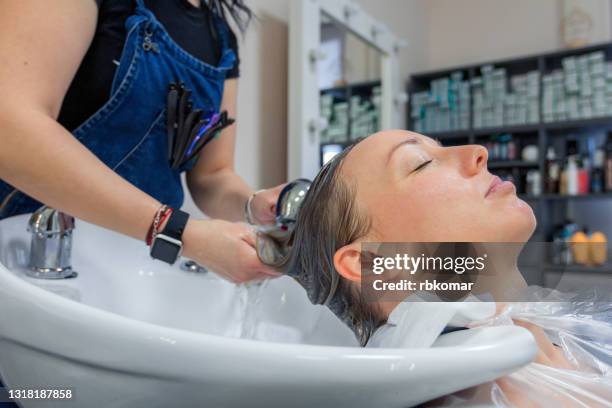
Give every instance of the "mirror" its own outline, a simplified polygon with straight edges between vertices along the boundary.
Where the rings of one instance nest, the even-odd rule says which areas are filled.
[[[315,177],[323,163],[347,145],[379,130],[399,127],[403,113],[404,99],[400,98],[403,86],[399,80],[398,50],[404,45],[384,24],[369,15],[354,0],[291,0],[290,5],[289,58],[289,111],[287,172],[290,179]]]
[[[381,129],[381,52],[325,13],[321,13],[320,26],[320,58],[317,63],[317,72],[320,95],[321,130],[320,135],[320,164],[323,165],[349,144],[371,135]]]

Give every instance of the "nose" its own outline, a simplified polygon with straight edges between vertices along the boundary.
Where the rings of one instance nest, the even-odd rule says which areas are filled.
[[[482,171],[486,166],[488,159],[488,152],[486,148],[480,145],[466,145],[457,147],[462,171],[467,176],[472,176]]]

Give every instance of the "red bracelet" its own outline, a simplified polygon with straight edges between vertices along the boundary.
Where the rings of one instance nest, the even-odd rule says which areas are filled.
[[[172,208],[164,205],[158,209],[156,213],[153,221],[147,233],[145,241],[148,246],[152,246],[151,245],[155,237],[159,232],[159,226],[161,226],[169,216],[172,212]]]
[[[160,219],[158,226],[154,230],[152,235],[152,239],[155,239],[155,236],[161,231],[161,227],[166,221],[170,216],[172,214],[173,210],[172,208],[168,208],[164,213]]]

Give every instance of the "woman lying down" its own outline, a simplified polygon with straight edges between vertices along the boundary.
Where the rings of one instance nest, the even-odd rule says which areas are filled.
[[[306,290],[312,303],[324,304],[352,329],[363,347],[429,347],[448,325],[470,326],[481,324],[517,324],[531,331],[539,348],[535,362],[491,385],[487,384],[432,402],[432,406],[459,405],[472,406],[480,402],[502,406],[612,406],[612,307],[584,318],[580,306],[588,309],[588,305],[573,305],[571,325],[562,303],[531,304],[464,303],[461,308],[455,303],[366,302],[361,295],[361,242],[526,242],[535,230],[536,221],[531,208],[517,197],[513,184],[500,182],[487,171],[487,150],[480,146],[443,147],[431,138],[407,131],[386,131],[373,135],[341,153],[324,166],[312,184],[304,202],[291,241],[289,254],[277,268],[296,279]],[[586,331],[591,333],[587,341],[580,335]]]

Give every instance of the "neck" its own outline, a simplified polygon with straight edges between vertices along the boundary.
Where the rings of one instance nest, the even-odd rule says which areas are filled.
[[[188,2],[192,5],[197,8],[200,8],[201,4],[201,0],[188,0]]]

